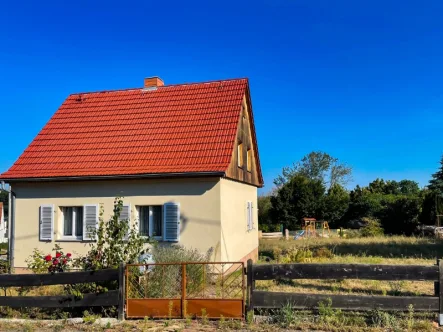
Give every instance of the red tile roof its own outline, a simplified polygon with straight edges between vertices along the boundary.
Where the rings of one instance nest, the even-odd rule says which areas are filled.
[[[162,86],[156,90],[134,89],[74,94],[69,96],[29,146],[9,170],[0,176],[3,179],[133,175],[199,172],[225,172],[231,160],[243,95],[249,91],[247,78],[203,83]]]

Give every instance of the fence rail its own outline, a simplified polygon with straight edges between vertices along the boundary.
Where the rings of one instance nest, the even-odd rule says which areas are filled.
[[[0,306],[16,307],[31,307],[52,308],[61,307],[65,308],[70,307],[116,306],[118,306],[118,318],[122,320],[124,313],[124,268],[122,264],[118,269],[111,269],[82,272],[69,272],[54,274],[6,274],[0,275],[0,288],[13,287],[24,287],[53,285],[86,283],[97,282],[118,281],[119,289],[102,293],[84,294],[80,297],[72,295],[48,296],[0,296]]]
[[[270,264],[256,265],[252,264],[252,260],[248,260],[247,271],[248,311],[257,308],[278,308],[290,302],[297,309],[318,308],[320,302],[331,299],[332,307],[344,310],[370,310],[377,308],[388,310],[407,311],[411,304],[416,311],[432,311],[440,313],[440,324],[443,324],[443,287],[439,287],[443,281],[443,262],[438,260],[438,266],[398,265],[337,264]],[[387,280],[436,281],[435,296],[374,296],[314,294],[300,293],[290,293],[259,291],[255,289],[255,280],[274,280],[277,279],[354,279]]]

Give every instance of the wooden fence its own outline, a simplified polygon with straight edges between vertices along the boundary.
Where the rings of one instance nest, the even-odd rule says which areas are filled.
[[[318,308],[320,302],[332,299],[332,307],[344,310],[371,310],[375,308],[386,310],[392,310],[407,311],[411,303],[416,311],[432,311],[440,313],[440,325],[443,319],[443,287],[439,287],[443,281],[443,262],[439,261],[438,266],[398,265],[335,264],[273,264],[253,265],[252,260],[248,260],[247,266],[248,310],[252,310],[260,308],[279,308],[288,303],[292,304],[294,308],[304,309],[309,308]],[[259,291],[255,289],[255,280],[273,280],[276,279],[354,279],[387,280],[436,281],[434,296],[375,296],[313,294]]]
[[[284,235],[282,232],[275,232],[265,233],[261,231],[258,232],[259,239],[278,239],[283,238],[287,240],[289,239],[289,233],[288,229],[285,229]]]
[[[124,266],[122,265],[117,269],[111,269],[83,272],[68,272],[53,274],[0,274],[0,288],[15,287],[42,286],[51,285],[72,284],[113,281],[118,281],[119,289],[102,293],[83,294],[83,296],[66,295],[52,296],[0,296],[0,306],[17,307],[65,308],[74,307],[113,306],[118,306],[118,318],[123,320],[125,297]]]

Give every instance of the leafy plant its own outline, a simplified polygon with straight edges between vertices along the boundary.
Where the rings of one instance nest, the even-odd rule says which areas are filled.
[[[343,315],[341,310],[339,309],[334,309],[332,306],[332,302],[331,298],[328,298],[327,300],[319,302],[318,312],[319,312],[319,321],[328,325],[330,324],[333,325],[339,325]]]
[[[138,234],[135,224],[131,229],[127,220],[120,220],[120,216],[123,208],[123,198],[117,197],[114,202],[113,216],[106,223],[103,218],[103,208],[101,208],[100,213],[98,228],[91,230],[94,236],[97,240],[90,243],[90,250],[86,255],[75,260],[75,266],[87,270],[92,270],[116,268],[122,263],[137,263],[139,257],[144,245],[147,241]]]
[[[371,320],[373,325],[377,327],[384,328],[394,328],[394,329],[398,328],[398,322],[395,316],[392,315],[387,312],[382,311],[378,309],[373,309],[370,313]]]
[[[85,310],[83,313],[83,322],[87,324],[91,324],[92,325],[96,320],[100,318],[100,316],[98,315],[94,315],[89,312],[90,311]]]
[[[360,229],[360,233],[362,237],[373,237],[380,236],[384,234],[384,232],[383,228],[382,228],[379,220],[370,218],[362,218],[362,222],[364,222],[365,226]]]
[[[273,321],[277,324],[284,328],[287,328],[296,323],[297,319],[297,315],[293,306],[290,302],[288,302],[276,311],[273,317]]]
[[[70,269],[70,264],[72,260],[72,253],[64,253],[60,245],[56,244],[52,251],[55,251],[54,257],[50,254],[44,255],[43,252],[35,248],[32,253],[26,261],[28,269],[29,269],[35,273],[58,273],[66,271]]]
[[[202,323],[203,325],[207,325],[208,323],[208,317],[207,312],[205,308],[202,308],[201,311],[201,315]]]
[[[100,208],[100,212],[98,228],[91,230],[96,241],[90,243],[90,248],[87,254],[74,259],[73,266],[86,271],[92,270],[109,269],[116,269],[120,264],[137,263],[145,242],[148,241],[139,236],[135,226],[131,229],[127,220],[120,220],[120,216],[123,206],[123,200],[118,196],[114,202],[113,216],[105,223],[103,216],[103,207]],[[115,281],[100,282],[70,285],[66,285],[66,293],[78,296],[85,293],[100,293],[117,289],[119,284]]]

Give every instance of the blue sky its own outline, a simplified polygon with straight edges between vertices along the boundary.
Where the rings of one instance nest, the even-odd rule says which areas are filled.
[[[443,147],[443,1],[329,1],[299,0],[205,1],[75,1],[25,1],[0,3],[0,108],[2,128],[5,132],[0,153],[0,172],[6,171],[70,93],[142,86],[144,76],[159,75],[168,84],[238,77],[249,77],[262,166],[267,190],[271,189],[273,179],[281,169],[313,150],[323,150],[352,166],[354,183],[364,185],[377,177],[388,179],[414,179],[424,186],[438,166]]]

